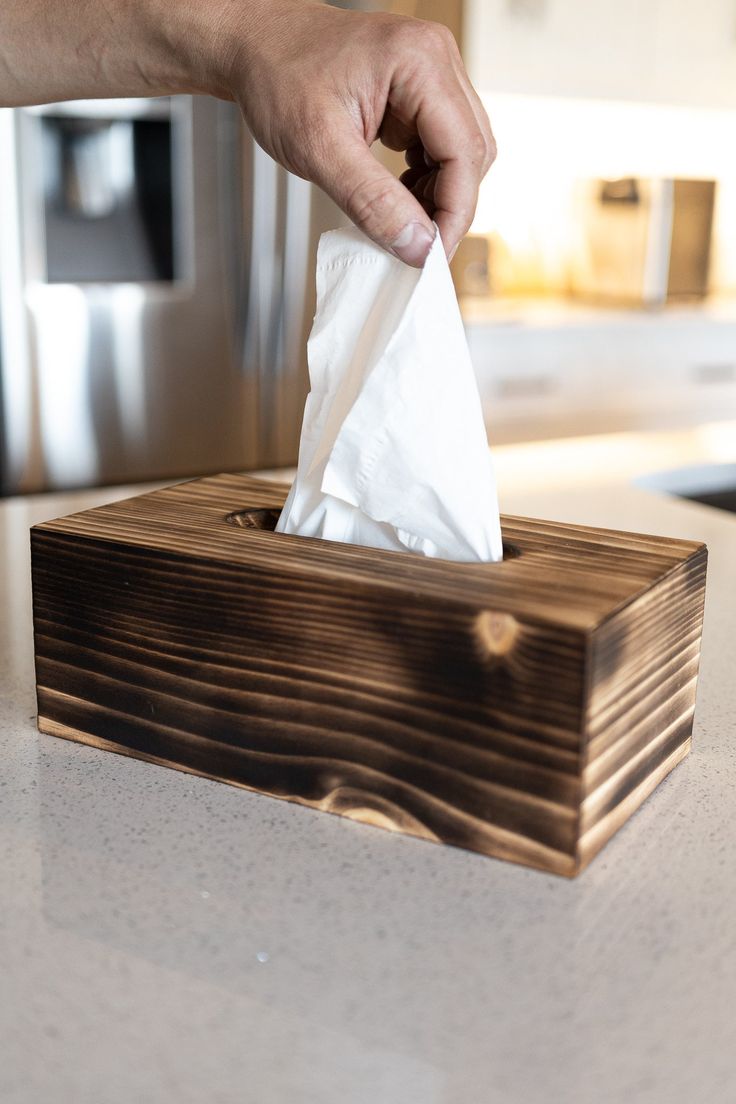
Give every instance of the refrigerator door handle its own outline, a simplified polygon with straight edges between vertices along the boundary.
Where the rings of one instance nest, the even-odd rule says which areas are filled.
[[[264,371],[270,372],[277,358],[283,311],[282,271],[285,241],[285,198],[287,173],[266,154],[249,135],[236,105],[218,104],[219,192],[219,229],[231,319],[235,361],[247,377],[259,378]]]

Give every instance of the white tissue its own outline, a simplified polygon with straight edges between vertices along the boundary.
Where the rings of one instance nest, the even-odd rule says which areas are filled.
[[[463,561],[501,560],[502,546],[496,489],[478,393],[452,280],[438,233],[423,270],[412,269],[377,246],[356,229],[324,233],[319,244],[317,264],[317,311],[307,347],[311,388],[305,408],[297,475],[278,523],[277,531]]]

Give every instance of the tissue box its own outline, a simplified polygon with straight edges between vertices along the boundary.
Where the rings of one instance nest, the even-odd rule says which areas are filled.
[[[503,520],[506,557],[500,564],[463,564],[273,533],[287,488],[245,477],[222,475],[172,487],[36,526],[31,533],[39,730],[209,777],[368,823],[571,876],[580,871],[689,750],[701,640],[707,551],[696,543],[510,517]]]

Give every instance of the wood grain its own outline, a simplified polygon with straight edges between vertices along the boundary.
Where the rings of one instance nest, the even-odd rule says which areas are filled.
[[[287,488],[239,476],[219,476],[177,486],[44,524],[32,530],[34,609],[40,730],[189,771],[356,819],[570,875],[580,870],[687,750],[692,726],[705,586],[706,550],[701,544],[508,517],[502,525],[508,555],[502,564],[459,564],[273,533]]]

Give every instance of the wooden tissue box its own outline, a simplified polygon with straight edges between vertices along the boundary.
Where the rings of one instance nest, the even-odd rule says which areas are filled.
[[[463,564],[273,533],[287,488],[245,477],[221,475],[171,487],[36,526],[31,533],[39,730],[220,780],[384,827],[571,876],[580,871],[690,748],[702,625],[707,551],[702,544],[511,517],[503,519],[507,556],[502,564]]]

